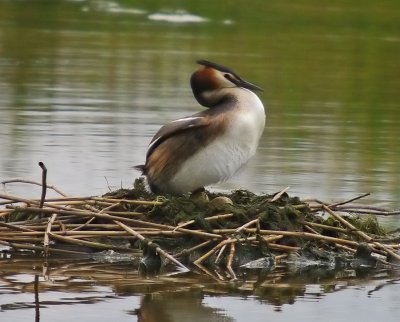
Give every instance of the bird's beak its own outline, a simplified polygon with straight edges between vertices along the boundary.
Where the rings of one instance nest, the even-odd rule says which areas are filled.
[[[252,91],[263,91],[263,89],[253,84],[242,79],[236,84],[239,86],[248,89]]]
[[[237,77],[233,77],[228,74],[226,77],[233,83],[239,87],[245,88],[250,90],[253,91],[263,91],[263,89],[241,78],[237,75],[235,76]]]

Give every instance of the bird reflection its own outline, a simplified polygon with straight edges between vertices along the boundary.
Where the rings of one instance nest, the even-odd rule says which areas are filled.
[[[194,297],[192,293],[189,297],[185,292],[181,293],[173,294],[169,292],[162,294],[148,294],[142,297],[140,308],[136,312],[138,318],[138,322],[180,322],[185,321],[208,322],[232,322],[235,320],[226,315],[223,311],[213,308],[207,306],[203,303],[201,295]]]

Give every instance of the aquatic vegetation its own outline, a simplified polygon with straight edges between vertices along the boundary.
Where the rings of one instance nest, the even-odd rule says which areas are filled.
[[[228,279],[240,277],[248,269],[269,269],[283,260],[295,267],[326,267],[366,266],[374,267],[378,265],[397,266],[396,261],[400,260],[399,243],[395,236],[389,236],[378,222],[377,215],[394,215],[399,213],[355,204],[355,200],[366,196],[365,195],[332,205],[316,200],[302,200],[296,197],[291,197],[284,191],[271,195],[257,195],[245,190],[238,190],[228,194],[204,192],[190,196],[157,196],[147,191],[142,180],[137,178],[132,189],[122,189],[97,197],[78,198],[65,196],[40,200],[32,200],[16,196],[0,195],[4,209],[0,209],[0,244],[15,250],[30,250],[46,256],[67,255],[92,256],[101,251],[113,250],[121,254],[137,254],[138,249],[144,252],[139,266],[142,272],[153,273],[171,263],[185,270],[199,270],[218,279]]]

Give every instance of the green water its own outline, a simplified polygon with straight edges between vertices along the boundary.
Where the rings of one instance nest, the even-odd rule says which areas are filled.
[[[400,32],[400,10],[396,1],[339,1],[326,3],[317,1],[234,1],[227,2],[137,1],[112,2],[101,1],[2,1],[0,5],[0,63],[2,74],[0,106],[2,155],[0,161],[0,177],[33,176],[37,173],[37,161],[42,160],[50,166],[54,183],[76,193],[101,193],[107,189],[106,176],[110,186],[130,185],[137,174],[130,167],[143,162],[146,146],[159,126],[167,121],[199,110],[198,104],[193,100],[188,81],[191,73],[196,69],[195,60],[205,58],[230,66],[244,77],[264,88],[261,98],[267,107],[267,126],[257,155],[242,174],[216,188],[223,189],[247,188],[257,192],[272,192],[289,185],[293,194],[324,199],[348,198],[363,192],[373,192],[371,201],[390,207],[399,207],[399,145]]]

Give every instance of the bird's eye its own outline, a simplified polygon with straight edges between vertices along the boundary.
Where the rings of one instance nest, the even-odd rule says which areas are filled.
[[[231,82],[235,83],[235,77],[230,74],[226,74],[228,73],[224,74],[224,77]]]
[[[238,85],[239,81],[234,75],[230,74],[224,74],[224,77],[232,83],[236,85]]]

